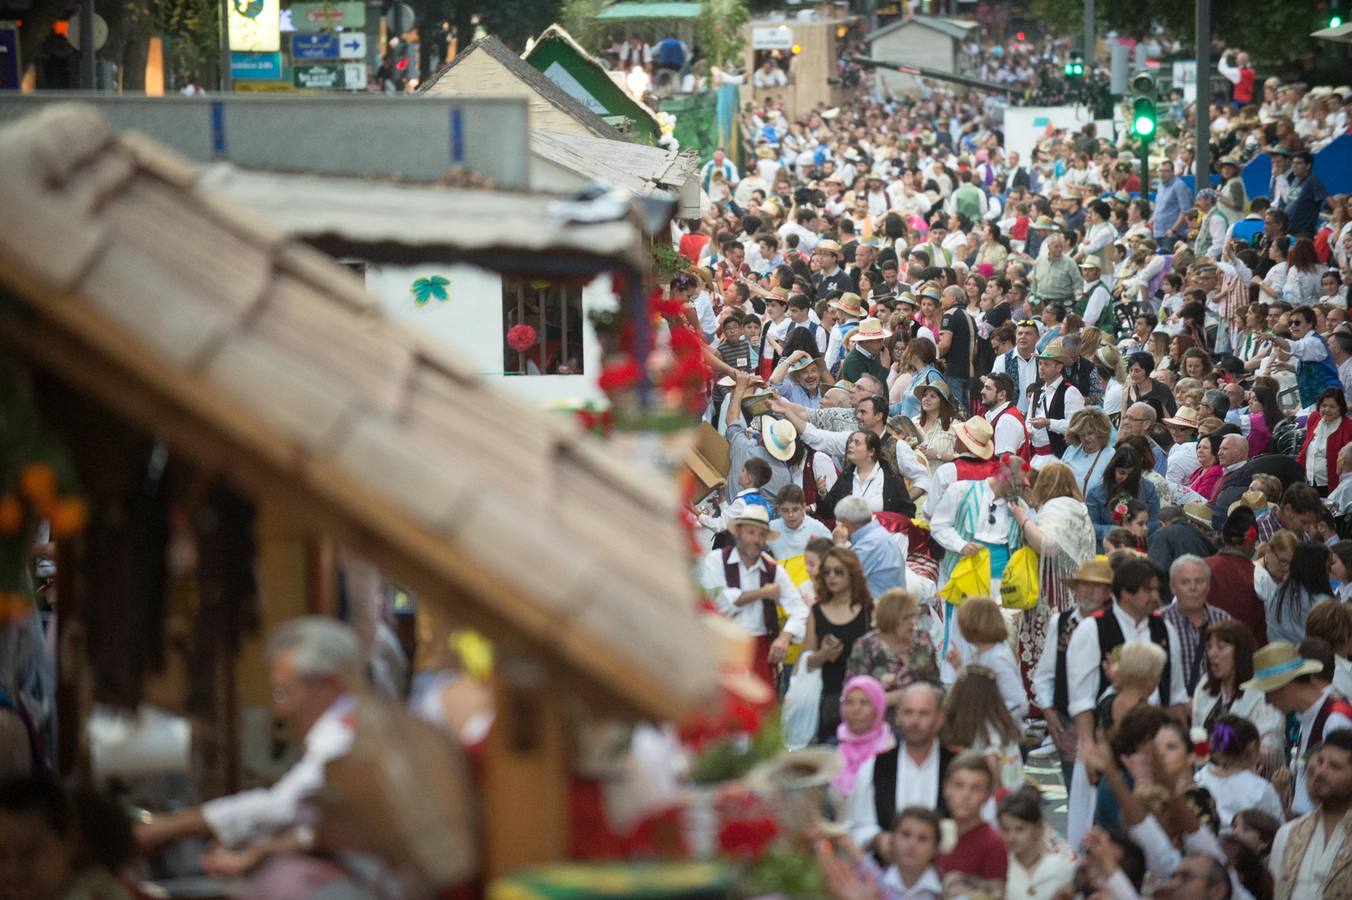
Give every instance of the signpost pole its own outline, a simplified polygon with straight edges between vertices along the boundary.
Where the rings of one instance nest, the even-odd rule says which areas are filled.
[[[79,39],[81,43],[80,82],[82,90],[96,90],[96,83],[95,16],[93,0],[82,0],[79,18]]]
[[[1209,111],[1211,96],[1210,66],[1211,28],[1210,22],[1211,0],[1196,0],[1195,9],[1196,40],[1195,115],[1195,139],[1196,189],[1200,190],[1210,186],[1209,129]]]
[[[1084,0],[1084,38],[1083,59],[1086,78],[1090,77],[1094,68],[1095,58],[1095,0]]]
[[[221,14],[221,92],[226,93],[233,91],[232,62],[229,41],[229,12],[228,8],[229,0],[221,0],[220,6]]]

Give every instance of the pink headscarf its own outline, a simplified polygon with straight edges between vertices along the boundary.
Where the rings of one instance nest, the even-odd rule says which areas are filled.
[[[861,690],[869,697],[874,709],[874,719],[868,731],[861,733],[852,732],[843,720],[837,728],[838,748],[844,759],[844,766],[832,781],[832,785],[847,797],[852,791],[859,768],[866,762],[893,745],[892,731],[885,721],[885,694],[881,683],[873,677],[862,675],[853,677],[847,681],[841,694],[841,705],[843,710],[845,700],[852,690]]]

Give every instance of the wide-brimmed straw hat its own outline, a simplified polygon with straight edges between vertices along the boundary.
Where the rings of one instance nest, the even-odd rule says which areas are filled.
[[[1065,350],[1061,337],[1057,337],[1048,343],[1044,349],[1039,353],[1039,358],[1054,360],[1064,365],[1068,365],[1072,362],[1069,355]]]
[[[883,328],[880,320],[875,317],[868,317],[861,320],[858,326],[847,333],[845,341],[852,344],[857,341],[878,340],[886,339],[891,336],[891,332]]]
[[[767,452],[776,459],[786,461],[794,455],[798,434],[796,427],[786,419],[777,419],[770,416],[764,416],[761,420],[761,434],[762,442]]]
[[[913,395],[918,398],[922,398],[925,390],[932,389],[939,393],[943,399],[951,404],[952,400],[951,391],[947,383],[940,378],[932,378],[932,379],[913,386],[912,391]]]
[[[1183,507],[1184,516],[1195,524],[1207,529],[1211,529],[1212,525],[1212,510],[1207,504],[1199,503],[1186,503]]]
[[[778,756],[757,765],[745,776],[744,785],[752,793],[768,795],[812,789],[828,784],[844,766],[844,758],[839,751],[831,747],[808,747],[797,750],[781,752]]]
[[[1253,678],[1239,686],[1244,692],[1251,689],[1267,693],[1280,688],[1300,676],[1322,672],[1323,662],[1302,658],[1295,644],[1284,641],[1274,641],[1258,650],[1253,657]]]
[[[770,529],[770,519],[768,511],[765,507],[757,503],[743,503],[742,507],[730,524],[729,528],[745,525],[756,525],[764,528]],[[780,536],[777,531],[769,530],[768,539],[773,541]]]
[[[1113,582],[1113,573],[1111,565],[1106,558],[1094,558],[1080,564],[1074,576],[1065,580],[1073,590],[1075,584],[1097,584],[1111,586]]]
[[[1102,260],[1099,256],[1090,254],[1086,256],[1084,260],[1079,265],[1081,269],[1086,269],[1090,268],[1097,269],[1101,271],[1103,268]]]
[[[814,253],[818,251],[831,253],[839,259],[844,259],[844,253],[840,244],[836,241],[829,239],[824,239],[819,242],[814,249]]]
[[[1174,416],[1163,419],[1163,424],[1195,429],[1199,426],[1199,416],[1197,411],[1191,407],[1187,406],[1179,406]]]
[[[836,300],[830,301],[829,306],[848,315],[862,318],[867,312],[863,305],[862,300],[858,294],[851,292],[845,292]]]
[[[995,449],[993,428],[989,421],[982,416],[973,416],[964,422],[955,424],[953,428],[954,436],[973,455],[984,460],[988,460],[994,455]]]

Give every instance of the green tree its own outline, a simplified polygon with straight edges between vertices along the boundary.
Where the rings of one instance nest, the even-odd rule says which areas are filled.
[[[746,44],[744,27],[751,18],[745,0],[704,0],[700,18],[700,41],[705,55],[711,64],[726,68],[742,63]]]

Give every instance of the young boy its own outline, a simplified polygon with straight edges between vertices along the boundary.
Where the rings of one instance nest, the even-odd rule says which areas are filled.
[[[767,546],[772,556],[781,562],[802,555],[812,538],[831,538],[831,531],[820,521],[807,515],[805,496],[802,488],[794,483],[780,489],[777,505],[778,518],[771,522],[770,529],[779,533],[779,537],[770,541]]]
[[[1160,322],[1169,322],[1176,321],[1178,313],[1185,302],[1185,298],[1182,292],[1183,286],[1183,276],[1176,273],[1170,273],[1164,277],[1164,296],[1160,306]]]
[[[716,533],[726,531],[728,524],[737,518],[746,505],[753,504],[763,506],[773,519],[775,511],[762,489],[770,480],[772,475],[769,463],[760,458],[752,457],[746,461],[738,477],[739,492],[728,506],[720,512],[712,514],[700,514],[699,519],[700,524]]]
[[[737,370],[752,373],[756,372],[756,362],[753,347],[745,335],[746,316],[735,308],[724,310],[721,327],[723,339],[716,349],[725,363]],[[715,423],[723,421],[722,404],[729,393],[729,389],[715,384],[712,395],[712,407]]]
[[[814,320],[810,302],[804,294],[791,294],[788,299],[788,316],[791,322],[791,329],[800,328],[807,329],[814,337],[819,353],[824,354],[827,346],[828,330]]]
[[[994,792],[994,776],[985,756],[977,751],[963,751],[949,763],[943,786],[943,798],[958,831],[957,842],[951,851],[939,857],[938,868],[943,878],[945,896],[979,895],[1002,896],[1008,872],[1007,848],[999,832],[982,818],[982,809]]]
[[[919,806],[909,806],[898,812],[889,835],[891,866],[884,872],[873,857],[860,851],[847,836],[839,840],[840,847],[854,863],[856,872],[863,883],[875,888],[883,900],[940,900],[944,896],[942,883],[934,864],[939,855],[941,836],[941,818],[932,810]]]
[[[787,308],[787,293],[777,288],[776,292],[764,297],[768,322],[763,327],[759,343],[760,351],[760,373],[763,378],[768,378],[780,358],[789,329],[793,326],[793,321],[786,316]]]

